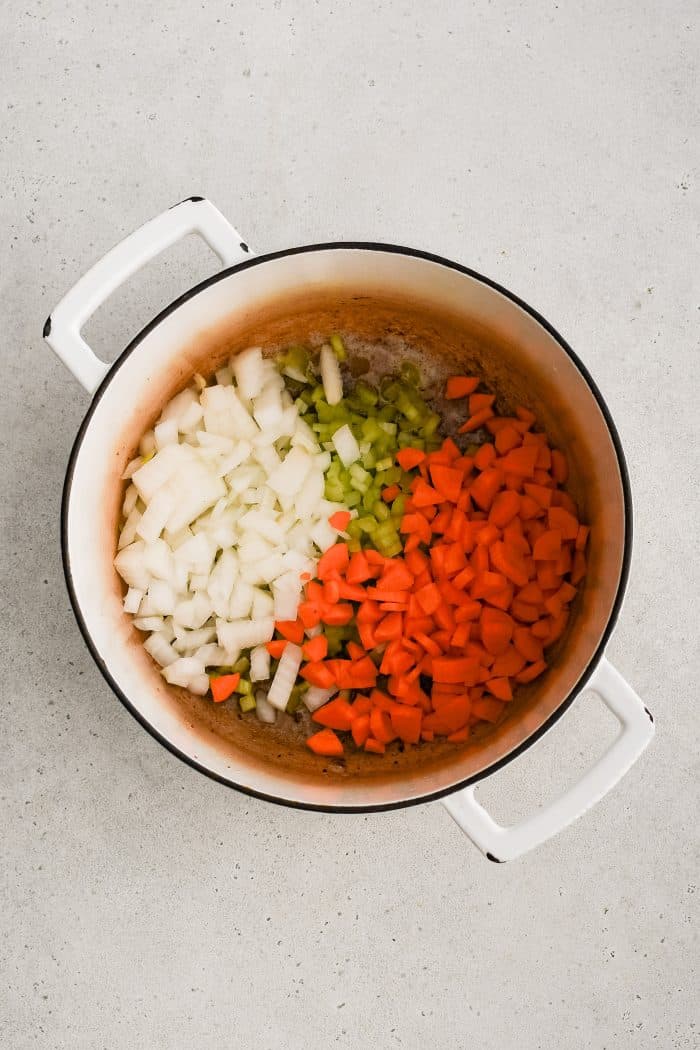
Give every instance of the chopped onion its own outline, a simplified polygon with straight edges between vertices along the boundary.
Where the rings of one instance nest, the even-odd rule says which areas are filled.
[[[333,435],[333,443],[340,459],[344,467],[348,467],[353,463],[360,459],[360,448],[348,424],[344,424]]]
[[[257,690],[255,693],[256,707],[256,715],[261,722],[269,724],[275,724],[277,713],[275,709],[269,702],[267,696],[263,690]]]
[[[285,710],[295,683],[302,659],[302,651],[300,647],[291,642],[287,642],[278,664],[276,672],[269,689],[267,699],[272,706],[280,710]]]
[[[231,361],[231,365],[241,396],[249,400],[258,396],[262,389],[265,381],[265,374],[261,349],[257,347],[252,347],[236,355]]]
[[[251,682],[265,681],[269,678],[270,672],[270,654],[265,646],[261,645],[252,649],[250,656],[250,676]]]
[[[316,686],[310,686],[304,695],[304,702],[311,714],[326,703],[327,703],[338,690],[335,688],[324,689]]]

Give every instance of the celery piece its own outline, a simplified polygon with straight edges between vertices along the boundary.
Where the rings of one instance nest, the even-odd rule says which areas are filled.
[[[324,391],[322,385],[316,385],[313,389],[311,393],[312,403],[316,404],[319,401],[324,399]]]
[[[383,472],[382,481],[382,485],[389,485],[401,482],[402,478],[402,472],[401,468],[397,466],[394,466]]]
[[[375,466],[376,471],[380,472],[384,472],[390,470],[393,465],[393,459],[389,456],[385,457],[376,461]]]
[[[373,387],[363,381],[359,381],[355,387],[355,394],[358,400],[367,408],[371,408],[377,404],[379,399],[379,394]]]
[[[347,526],[346,531],[352,540],[356,540],[360,537],[362,530],[358,523],[358,519],[352,519]]]
[[[256,709],[256,701],[254,695],[250,694],[240,696],[239,703],[240,710],[244,713]]]
[[[235,690],[238,694],[245,695],[251,694],[253,692],[253,688],[251,682],[247,679],[242,677]]]
[[[373,504],[372,511],[377,520],[381,522],[387,520],[390,516],[391,513],[386,503],[382,500],[378,500]]]
[[[420,373],[416,365],[408,361],[403,361],[400,367],[400,374],[403,381],[414,387],[420,388],[421,384],[421,378]]]
[[[362,502],[363,497],[361,493],[357,491],[345,491],[342,496],[335,502],[343,502],[351,509],[359,506]]]
[[[359,553],[362,549],[362,544],[360,540],[352,538],[347,541],[348,552],[353,553]]]
[[[233,671],[236,673],[244,674],[248,672],[250,668],[250,660],[244,656],[239,658],[233,666]]]
[[[391,505],[391,515],[399,517],[405,512],[405,507],[406,497],[402,494],[401,494],[395,498]]]
[[[373,533],[377,528],[378,524],[376,518],[372,515],[366,515],[355,519],[356,523],[363,532],[368,533]]]
[[[424,421],[421,430],[422,435],[427,438],[431,437],[436,433],[441,421],[439,415],[431,412]]]
[[[337,334],[333,334],[330,338],[330,344],[337,358],[341,363],[347,360],[347,353],[342,338]]]

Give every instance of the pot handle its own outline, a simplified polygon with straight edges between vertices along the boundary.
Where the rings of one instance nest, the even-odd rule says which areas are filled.
[[[52,349],[89,393],[94,393],[111,366],[98,358],[81,336],[83,326],[101,304],[127,279],[163,251],[189,234],[199,234],[219,258],[225,268],[245,258],[250,251],[238,233],[210,201],[201,197],[190,197],[146,223],[114,247],[87,272],[62,299],[45,323],[43,335]]]
[[[603,657],[586,688],[595,692],[619,721],[621,728],[617,736],[598,762],[561,796],[518,824],[511,827],[504,827],[496,823],[475,798],[475,784],[445,798],[442,803],[464,832],[491,861],[500,862],[515,859],[558,833],[599,801],[627,772],[649,743],[654,733],[653,718],[633,689],[613,666]]]

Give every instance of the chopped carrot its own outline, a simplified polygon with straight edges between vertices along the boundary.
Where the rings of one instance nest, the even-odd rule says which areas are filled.
[[[233,673],[210,678],[210,688],[214,702],[222,702],[228,699],[236,689],[240,681],[240,673]]]
[[[386,749],[385,744],[373,738],[369,737],[365,742],[364,747],[366,751],[378,754],[384,754]]]
[[[321,634],[305,642],[302,648],[304,659],[310,662],[319,662],[326,658],[328,651],[328,642],[326,637]]]
[[[336,697],[312,713],[312,719],[322,725],[335,730],[346,731],[350,729],[353,721],[352,708],[348,701],[340,697]]]
[[[307,746],[315,753],[322,756],[339,756],[344,753],[343,744],[332,729],[326,728],[309,737],[306,741]]]
[[[425,460],[425,453],[421,450],[408,447],[399,450],[395,456],[396,461],[403,470],[408,471],[413,469]]]
[[[287,644],[287,641],[282,639],[268,641],[265,646],[270,655],[274,659],[279,659],[282,655]]]
[[[300,620],[295,621],[276,621],[275,626],[276,630],[288,641],[292,642],[300,646],[304,639],[304,623]]]
[[[338,510],[331,515],[328,520],[331,526],[339,531],[344,531],[349,523],[352,516],[350,511]]]
[[[448,378],[445,389],[445,399],[450,400],[465,398],[474,392],[479,384],[479,379],[475,377],[459,376],[452,376]]]

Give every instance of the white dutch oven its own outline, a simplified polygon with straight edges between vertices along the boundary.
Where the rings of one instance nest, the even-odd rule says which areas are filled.
[[[604,401],[581,362],[554,329],[525,303],[487,279],[455,263],[417,250],[378,244],[337,243],[297,248],[256,257],[211,202],[193,197],[152,220],[113,249],[74,286],[46,321],[45,339],[93,398],[71,454],[64,491],[62,544],[65,573],[75,613],[92,656],[115,693],[153,736],[190,765],[223,783],[268,800],[299,807],[337,811],[381,810],[440,798],[463,830],[492,861],[517,857],[568,825],[612,788],[644,750],[653,735],[653,719],[635,693],[603,655],[621,604],[631,550],[631,499],[622,450]],[[345,767],[321,762],[303,748],[302,738],[240,719],[166,685],[122,610],[120,585],[112,565],[124,465],[165,402],[197,372],[211,369],[256,337],[270,345],[302,339],[313,330],[353,330],[392,349],[402,339],[443,360],[445,367],[476,366],[493,386],[529,403],[572,461],[572,488],[592,528],[587,578],[570,630],[545,677],[512,705],[503,723],[459,749],[451,745],[413,749],[387,763],[352,758]],[[515,827],[500,827],[474,798],[474,785],[542,737],[584,688],[602,698],[620,724],[619,734],[596,764],[563,795]],[[173,303],[141,332],[110,367],[98,359],[80,335],[86,320],[124,280],[166,248],[188,234],[200,234],[226,267]]]

